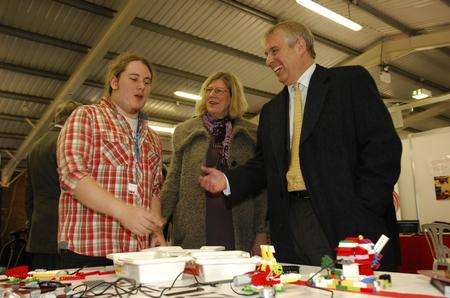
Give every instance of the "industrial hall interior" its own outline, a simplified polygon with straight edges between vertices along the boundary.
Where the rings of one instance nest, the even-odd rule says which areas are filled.
[[[295,161],[300,166],[306,186],[295,190],[296,195],[311,202],[312,211],[345,208],[335,205],[316,207],[313,202],[323,193],[370,181],[355,178],[351,184],[328,186],[358,175],[372,175],[378,182],[362,190],[368,197],[387,194],[393,209],[402,261],[396,271],[410,274],[447,265],[447,286],[450,290],[450,229],[450,0],[61,0],[0,0],[0,161],[1,179],[0,202],[0,265],[2,271],[24,264],[31,265],[30,241],[47,241],[31,237],[34,207],[29,195],[40,186],[32,185],[53,173],[58,184],[54,222],[40,228],[38,234],[56,233],[67,249],[86,255],[101,256],[113,252],[135,251],[161,244],[192,246],[200,238],[212,246],[214,224],[229,237],[230,248],[258,254],[260,244],[281,244],[282,234],[270,235],[269,231],[285,231],[288,217],[276,200],[292,200],[290,189],[282,199],[276,178],[290,185],[288,169]],[[303,97],[303,123],[297,132],[293,105],[296,89],[289,80],[293,51],[305,45],[316,72],[328,72],[333,90],[319,108],[312,97],[314,73]],[[281,29],[269,30],[280,23],[300,24],[314,37],[312,53],[308,39],[301,35],[288,48],[268,47],[269,42],[286,43],[275,38]],[[42,155],[33,161],[36,149],[57,125],[53,147],[53,169],[41,167],[40,177],[30,180],[32,164],[48,160]],[[236,193],[243,194],[265,185],[262,198],[255,196],[236,207],[229,207]],[[90,184],[103,196],[111,199],[112,205],[96,203],[77,186]],[[207,202],[218,201],[211,180],[223,171],[227,183],[217,193],[224,199],[219,207]],[[226,124],[216,124],[222,102],[210,96],[243,102],[230,104]],[[143,84],[130,102],[114,103],[134,83]],[[102,235],[90,245],[81,244],[80,228],[95,239],[96,224],[101,225]],[[66,124],[57,122],[61,107],[69,102],[74,105]],[[323,230],[335,254],[341,233],[331,242],[328,232],[340,229],[335,225]],[[282,177],[278,177],[278,149],[287,154]],[[330,172],[324,178],[323,169],[336,168],[349,159],[349,165],[341,172]],[[356,94],[370,88],[374,93],[375,104]],[[440,226],[440,243],[433,245],[432,225]],[[102,236],[109,226],[124,244]],[[254,175],[246,162],[257,148],[253,166],[261,171]],[[281,118],[273,115],[283,95],[289,108],[278,110]],[[127,54],[132,54],[122,69],[111,66]],[[360,158],[373,142],[381,142],[376,150]],[[99,223],[82,227],[81,223],[92,217]],[[376,169],[369,155],[386,164]],[[398,146],[382,139],[391,133]],[[157,238],[153,226],[159,226],[165,231]],[[221,142],[217,144],[216,129],[223,129]],[[438,258],[436,246],[440,245],[446,254]],[[203,137],[216,139],[202,147]],[[208,212],[221,212],[216,221]],[[280,260],[291,260],[280,250]],[[139,226],[147,220],[152,228]],[[382,207],[369,202],[374,211]],[[323,116],[308,116],[321,110]],[[79,207],[75,217],[68,213]],[[368,83],[359,81],[359,72]],[[138,101],[142,104],[137,108],[130,107]],[[301,157],[294,161],[292,151]],[[318,214],[319,226],[325,221]],[[265,239],[257,242],[262,231]],[[136,71],[128,73],[132,64]],[[388,184],[389,192],[381,191]],[[346,69],[355,70],[347,76]]]

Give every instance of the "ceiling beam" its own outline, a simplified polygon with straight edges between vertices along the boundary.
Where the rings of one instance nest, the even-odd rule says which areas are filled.
[[[423,107],[428,105],[440,103],[449,101],[450,99],[450,93],[448,93],[442,95],[425,99],[412,101],[411,103],[408,103],[396,106],[392,106],[388,108],[389,112],[394,112],[399,111],[410,110],[419,107]]]
[[[409,36],[413,36],[422,34],[421,30],[417,30],[408,26],[397,20],[387,15],[381,11],[370,5],[362,0],[354,0],[349,2],[361,9],[377,18],[385,23],[398,30]],[[445,54],[450,56],[449,51],[445,48],[439,48],[439,50]]]
[[[64,82],[68,80],[70,76],[66,74],[58,73],[40,69],[28,67],[24,66],[0,61],[0,68],[15,72],[41,77],[52,79]],[[16,93],[0,90],[0,97],[5,97],[11,99],[21,100],[47,104],[51,102],[52,99],[47,97],[40,97],[31,95]],[[170,97],[165,95],[155,93],[151,93],[150,98],[160,99],[158,100],[173,102],[177,104],[181,104],[189,106],[195,106],[195,102],[186,99]],[[83,84],[84,85],[96,88],[103,90],[104,86],[102,82],[90,80],[86,80]]]
[[[86,45],[74,43],[69,41],[31,32],[0,24],[0,33],[2,33],[36,42],[44,43],[49,45],[66,49],[85,54],[89,52],[90,47]],[[187,79],[201,83],[203,83],[207,77],[200,75],[177,69],[158,64],[153,64],[158,72]],[[252,88],[244,86],[244,89],[246,93],[266,98],[271,98],[275,96],[275,94]],[[110,60],[115,58],[119,53],[107,52],[104,58]],[[92,85],[92,82],[88,80],[85,84],[96,87],[97,85]],[[54,77],[49,73],[47,78],[52,78],[59,79]],[[13,67],[10,67],[10,70],[14,71]],[[184,102],[181,98],[178,102]]]
[[[178,123],[188,119],[190,117],[184,118],[179,117],[175,118],[157,118],[153,117],[153,114],[149,108],[145,112],[151,117],[150,121],[155,121],[165,123],[174,124],[178,124]],[[8,92],[6,91],[0,90],[0,97],[2,97],[14,100],[25,100],[32,95]],[[163,95],[156,94],[151,94],[150,99],[158,100],[163,101],[168,101],[173,103],[177,105],[180,103],[178,99],[170,97]],[[7,114],[0,114],[0,120],[19,121],[23,121],[23,118],[17,118],[18,116]],[[184,103],[182,104],[192,107],[196,106],[194,101],[185,100],[190,102],[188,103]],[[247,118],[256,116],[254,113],[247,112],[244,116]],[[25,73],[27,73],[27,68],[23,67],[15,67],[16,70],[21,70]],[[54,74],[55,78],[56,77],[64,78],[64,75],[58,74]],[[33,72],[34,74],[38,73],[36,69],[35,68]],[[36,121],[40,118],[31,118]],[[47,105],[50,102],[45,102]],[[25,118],[30,118],[29,116]],[[2,115],[4,116],[2,119]]]
[[[132,24],[145,30],[149,30],[170,36],[181,39],[181,40],[210,48],[213,48],[218,51],[232,55],[236,55],[236,57],[244,59],[249,53],[242,51],[189,34],[160,25],[137,17]],[[115,10],[106,7],[82,0],[53,0],[55,1],[73,7],[99,15],[110,18],[114,14]],[[258,18],[263,21],[272,25],[278,22],[277,18],[266,13],[241,3],[235,0],[218,0],[227,5]],[[332,48],[352,56],[358,56],[362,54],[362,51],[357,50],[315,33],[313,33],[316,41],[320,42]],[[250,59],[250,61],[265,64],[264,58],[254,55]],[[250,93],[253,91],[246,88],[246,93]],[[425,79],[426,82],[431,81]],[[268,98],[271,98],[275,95],[273,95]],[[398,74],[402,75],[401,73],[397,72]],[[258,94],[254,95],[263,96]]]
[[[31,117],[27,116],[16,115],[3,113],[0,113],[0,120],[9,121],[13,121],[26,122],[27,118],[33,121],[37,122],[40,118]],[[154,121],[159,122],[171,124],[176,124],[187,119],[183,118],[179,118],[181,117],[173,118],[160,118],[155,115],[150,111],[147,109],[146,113],[151,117],[150,121]],[[13,93],[13,95],[11,99],[16,100],[14,99],[25,97],[29,95],[17,93]],[[9,98],[7,92],[5,98]],[[0,94],[4,93],[5,92],[0,90]]]
[[[417,129],[410,127],[406,127],[402,129],[402,130],[413,133],[419,133],[424,131]]]
[[[27,118],[34,121],[38,121],[40,119],[38,118],[26,116],[16,115],[5,113],[0,113],[0,120],[7,121],[21,122],[25,122]]]
[[[232,56],[252,62],[263,65],[265,65],[265,58],[227,46],[190,34],[175,30],[168,27],[151,22],[140,18],[136,18],[132,23],[136,27],[157,33],[164,36],[169,36],[185,42],[209,49]]]
[[[389,64],[393,61],[414,52],[449,46],[450,44],[450,28],[442,31],[423,34],[415,36],[386,41],[376,44],[360,55],[344,62],[343,65],[362,65],[367,68],[371,68],[380,64],[380,60],[384,64]]]
[[[387,64],[389,71],[395,72],[396,73],[404,77],[408,78],[421,84],[424,85],[434,88],[443,92],[449,92],[450,88],[446,86],[440,84],[429,80],[407,71],[396,66],[392,64]],[[379,67],[383,67],[380,64]]]
[[[269,14],[255,8],[247,5],[235,0],[219,0],[219,1],[232,7],[245,12],[253,16],[266,21],[269,23],[274,24],[278,23],[278,19],[275,17]]]
[[[99,15],[110,18],[115,11],[109,8],[82,0],[52,0],[57,2]],[[263,21],[272,25],[277,23],[278,19],[275,17],[251,7],[236,1],[218,0],[223,3],[231,6],[253,16],[258,18]],[[331,40],[316,33],[313,33],[316,40],[328,46],[351,55],[358,55],[357,51],[336,41]],[[154,23],[137,17],[132,24],[143,29],[149,30]],[[199,38],[190,34],[186,35],[195,37],[192,42],[197,42],[196,38]],[[216,47],[210,42],[207,47]],[[165,28],[179,32],[181,31],[174,30],[163,26]],[[225,45],[217,44],[221,47],[226,47]],[[237,52],[236,53],[242,58],[241,54]],[[232,52],[227,49],[226,52],[233,53]],[[208,42],[208,40],[204,40],[204,41]],[[147,25],[140,27],[145,24]],[[157,24],[155,25],[162,26],[158,24]]]
[[[443,113],[444,112],[450,110],[450,102],[441,102],[432,107],[425,110],[425,111],[413,114],[404,118],[403,123],[404,121],[404,126],[409,127],[425,120],[436,116]]]
[[[344,2],[349,2],[355,6],[377,18],[385,23],[398,30],[410,36],[417,35],[419,30],[415,30],[409,27],[397,20],[389,16],[362,0],[353,0],[351,1],[346,1]]]
[[[53,116],[56,110],[61,103],[71,97],[74,93],[84,82],[97,64],[105,55],[109,47],[115,43],[131,22],[140,11],[146,2],[143,0],[128,1],[124,4],[111,22],[98,38],[96,44],[87,55],[85,55],[71,76],[58,91],[54,99],[25,140],[22,143],[18,150],[14,155],[14,159],[10,160],[2,170],[1,177],[1,185],[7,187],[13,174],[15,169],[19,163],[28,153],[32,145],[39,135],[47,128],[49,123],[53,120]]]
[[[23,134],[17,134],[4,132],[0,132],[0,138],[9,139],[19,140],[23,140],[27,135]]]
[[[183,40],[183,41],[214,49],[220,52],[229,54],[244,59],[261,64],[265,64],[265,59],[255,55],[246,58],[246,52],[241,51],[204,39],[163,26],[137,17],[132,23],[142,29],[149,30]],[[6,34],[67,49],[81,53],[87,53],[91,47],[60,39],[0,24],[0,32]],[[107,17],[111,17],[115,11],[108,8],[84,1],[77,1],[69,0],[59,1],[58,2],[99,15]],[[155,64],[157,71],[170,75],[176,76],[199,82],[203,82],[206,77],[161,65]],[[315,36],[316,40],[342,52],[346,53],[352,56],[357,56],[361,54],[361,51],[348,47],[316,34]],[[255,95],[267,98],[272,98],[275,94],[245,87],[245,92]],[[408,72],[396,67],[392,67],[392,71],[400,75],[404,76],[419,78],[419,76],[412,74],[408,76]],[[421,79],[422,83],[435,88],[440,85],[432,81],[425,79]],[[218,0],[239,9],[239,1]],[[262,12],[252,8],[242,10],[248,14],[250,9],[256,17]],[[104,57],[111,60],[119,54],[112,52],[108,52]],[[271,21],[263,18],[261,19],[272,24],[276,23],[274,16]],[[449,88],[440,86],[438,89],[446,92]]]
[[[443,114],[435,116],[435,118],[443,121],[450,122],[450,117]],[[426,110],[425,108],[417,107],[416,108],[415,106],[414,111],[421,112]]]
[[[31,102],[39,104],[49,104],[53,98],[38,96],[26,94],[23,94],[12,92],[1,90],[0,91],[0,98],[6,98],[14,100],[18,100],[27,102]]]

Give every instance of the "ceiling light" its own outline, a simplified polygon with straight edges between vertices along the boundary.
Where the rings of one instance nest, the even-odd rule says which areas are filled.
[[[432,92],[430,90],[423,88],[419,88],[421,89],[413,90],[412,93],[412,98],[416,99],[418,100],[427,98],[432,96]]]
[[[350,29],[354,31],[358,31],[362,29],[362,26],[354,22],[349,19],[342,16],[326,8],[325,7],[310,0],[296,0],[297,3],[303,6],[308,9],[313,11],[329,19]]]
[[[186,92],[182,91],[176,91],[173,93],[177,96],[189,99],[195,100],[199,100],[202,98],[199,95]]]
[[[155,125],[150,124],[149,127],[155,131],[161,133],[166,133],[173,134],[175,127],[169,127],[165,126]]]

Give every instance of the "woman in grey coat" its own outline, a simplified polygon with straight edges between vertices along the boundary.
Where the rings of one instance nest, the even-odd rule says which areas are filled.
[[[162,214],[166,219],[173,218],[173,245],[179,245],[185,248],[198,248],[204,245],[219,245],[224,246],[228,249],[236,249],[250,251],[254,254],[259,254],[259,245],[267,243],[266,228],[266,217],[267,205],[265,193],[253,198],[248,199],[237,205],[231,206],[229,201],[221,194],[206,193],[199,185],[197,179],[201,172],[201,165],[211,166],[225,171],[244,163],[253,156],[256,143],[256,125],[242,118],[247,108],[247,104],[241,83],[232,73],[219,72],[206,79],[200,91],[201,98],[196,107],[196,117],[179,124],[173,134],[173,152],[171,164],[161,195]],[[222,196],[219,200],[216,196]]]

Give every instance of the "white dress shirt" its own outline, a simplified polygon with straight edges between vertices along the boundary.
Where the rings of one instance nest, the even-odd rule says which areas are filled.
[[[299,78],[297,81],[300,85],[301,96],[302,106],[302,118],[304,113],[309,85],[312,75],[316,68],[316,63],[313,63]],[[292,145],[292,140],[294,117],[294,84],[288,85],[289,97],[289,120],[290,148]],[[224,195],[229,196],[231,192],[228,180],[224,174],[226,180],[227,186],[223,193]]]

